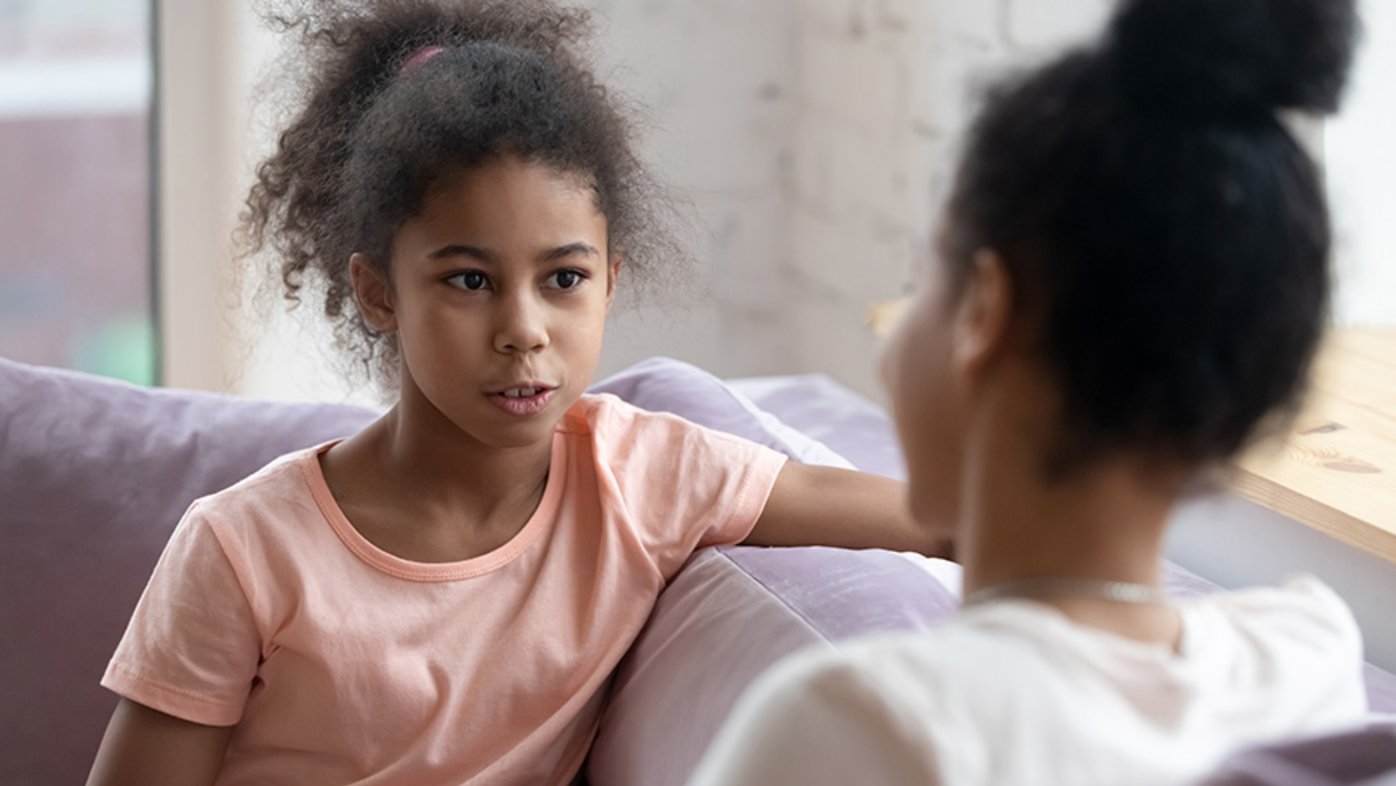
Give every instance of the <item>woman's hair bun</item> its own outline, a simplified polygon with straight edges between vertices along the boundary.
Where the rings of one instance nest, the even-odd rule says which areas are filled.
[[[1359,32],[1356,0],[1122,0],[1105,40],[1105,53],[1125,90],[1143,105],[1198,116],[1227,116],[1250,112],[1284,109],[1329,112],[1337,110]]]

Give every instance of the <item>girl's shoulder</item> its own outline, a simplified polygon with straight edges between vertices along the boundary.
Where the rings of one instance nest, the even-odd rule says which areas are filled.
[[[623,420],[633,418],[638,409],[610,393],[588,393],[581,396],[564,415],[558,427],[558,431],[569,434],[591,434],[598,422],[604,424],[617,419]]]
[[[569,410],[559,424],[558,431],[569,434],[609,436],[634,432],[657,432],[675,434],[686,432],[697,432],[731,438],[728,434],[698,425],[678,415],[668,412],[646,410],[632,404],[611,393],[589,393],[583,395]]]
[[[231,526],[255,526],[257,522],[282,519],[300,515],[319,507],[317,489],[318,455],[337,441],[330,442],[286,453],[271,460],[255,472],[218,491],[195,499],[185,515],[185,519],[218,524],[220,528]],[[324,486],[322,479],[318,485]]]
[[[650,451],[671,457],[683,456],[724,457],[738,463],[779,456],[783,460],[786,453],[773,446],[770,439],[758,440],[742,432],[740,423],[726,421],[720,414],[706,419],[703,413],[697,413],[699,418],[718,422],[699,423],[672,412],[643,409],[609,393],[585,394],[573,405],[558,426],[558,433],[583,439],[599,454],[617,450],[629,455]]]

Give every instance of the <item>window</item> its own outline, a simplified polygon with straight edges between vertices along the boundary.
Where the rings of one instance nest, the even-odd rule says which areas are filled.
[[[0,4],[0,357],[30,363],[67,367],[152,385],[158,376],[152,287],[150,134],[152,101],[151,12],[148,0],[10,0]]]
[[[1334,215],[1338,288],[1335,301],[1335,316],[1341,324],[1396,325],[1396,228],[1391,219],[1396,203],[1391,185],[1396,176],[1396,99],[1388,80],[1396,63],[1396,4],[1381,0],[1362,0],[1363,37],[1341,113],[1324,126],[1324,160]]]

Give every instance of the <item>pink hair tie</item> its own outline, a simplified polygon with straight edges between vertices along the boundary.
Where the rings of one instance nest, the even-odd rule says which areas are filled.
[[[399,72],[404,75],[414,73],[421,68],[429,61],[437,55],[444,51],[445,47],[436,45],[432,45],[423,47],[410,56],[403,64]]]

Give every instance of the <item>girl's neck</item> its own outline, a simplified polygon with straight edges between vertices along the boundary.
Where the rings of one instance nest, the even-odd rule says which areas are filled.
[[[472,514],[471,518],[488,519],[494,511],[512,506],[518,499],[536,497],[546,480],[551,460],[552,437],[525,446],[503,448],[482,444],[448,422],[427,422],[400,402],[376,424],[379,471],[430,504]]]
[[[419,561],[457,561],[498,547],[523,528],[542,500],[554,448],[550,429],[545,436],[521,447],[500,448],[476,440],[418,395],[403,395],[392,409],[366,429],[321,455],[321,466],[332,495],[353,526],[382,550]]]
[[[450,423],[426,427],[407,416],[400,404],[364,431],[336,445],[320,456],[321,467],[333,498],[353,527],[376,547],[396,556],[419,562],[455,562],[484,554],[503,546],[525,527],[544,497],[551,454],[551,438],[523,448],[497,449],[472,441]]]

